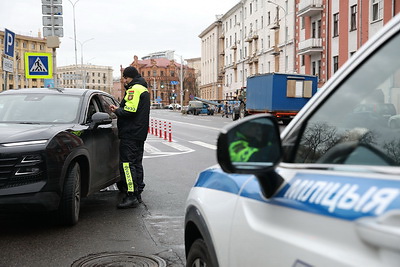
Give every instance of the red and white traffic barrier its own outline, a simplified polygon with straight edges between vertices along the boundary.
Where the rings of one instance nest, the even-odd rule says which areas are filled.
[[[150,118],[150,120],[148,132],[149,133],[153,135],[164,139],[165,140],[169,140],[167,141],[172,142],[172,127],[171,122]]]

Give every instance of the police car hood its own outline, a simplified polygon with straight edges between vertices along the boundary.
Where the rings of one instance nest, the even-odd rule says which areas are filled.
[[[73,127],[73,125],[65,125],[67,124],[60,125],[38,124],[28,124],[20,123],[22,124],[12,123],[0,123],[0,143],[7,143],[28,141],[41,140],[47,140],[51,138],[59,132],[64,131]]]

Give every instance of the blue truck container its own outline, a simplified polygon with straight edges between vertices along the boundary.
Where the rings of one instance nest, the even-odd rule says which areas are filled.
[[[318,81],[318,76],[296,74],[274,73],[269,73],[248,77],[247,80],[247,84],[244,102],[242,106],[245,110],[243,114],[248,115],[256,113],[269,113],[285,123],[289,122],[309,100],[317,91]]]

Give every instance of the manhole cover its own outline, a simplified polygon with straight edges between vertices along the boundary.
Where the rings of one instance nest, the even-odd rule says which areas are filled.
[[[82,258],[74,262],[70,267],[166,267],[165,261],[159,257],[155,256],[149,256],[137,255],[126,252],[118,252],[112,253],[107,253],[92,254]]]

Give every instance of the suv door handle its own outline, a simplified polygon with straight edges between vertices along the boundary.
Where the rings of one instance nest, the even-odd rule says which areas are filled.
[[[381,247],[389,249],[393,251],[400,252],[400,211],[391,211],[379,217],[367,217],[360,219],[356,221],[356,231],[362,240],[367,243],[376,247]]]

